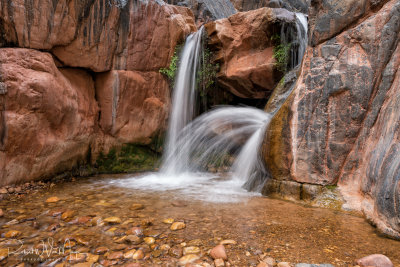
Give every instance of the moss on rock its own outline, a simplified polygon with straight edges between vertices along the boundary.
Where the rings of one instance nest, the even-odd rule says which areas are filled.
[[[98,173],[129,173],[143,171],[148,171],[153,170],[158,167],[159,163],[159,154],[146,147],[133,144],[126,144],[119,150],[111,149],[107,155],[101,154],[97,160],[95,166]]]

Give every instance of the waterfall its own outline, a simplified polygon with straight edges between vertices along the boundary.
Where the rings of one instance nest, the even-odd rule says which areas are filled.
[[[298,42],[298,59],[297,64],[301,63],[306,50],[307,45],[308,41],[308,20],[305,14],[301,13],[295,13],[296,15],[296,26],[297,32],[298,38],[297,36]]]
[[[178,166],[187,164],[187,158],[177,159],[171,156],[175,151],[180,149],[180,145],[178,141],[179,135],[185,126],[193,119],[196,102],[196,77],[199,66],[199,62],[202,50],[202,45],[203,27],[201,27],[198,32],[191,34],[187,39],[183,49],[180,55],[180,60],[179,67],[176,78],[172,98],[172,110],[170,116],[166,142],[166,146],[164,154],[164,163],[161,171],[165,173],[172,174],[177,173]],[[166,159],[171,159],[166,163],[165,164]]]

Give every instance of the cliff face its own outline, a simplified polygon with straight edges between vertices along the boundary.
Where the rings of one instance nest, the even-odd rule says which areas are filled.
[[[49,0],[15,1],[0,0],[0,113],[0,185],[46,177],[65,171],[87,161],[91,153],[93,161],[99,152],[107,153],[110,148],[126,143],[148,144],[165,130],[170,103],[170,93],[167,81],[159,72],[160,68],[167,67],[177,44],[182,42],[189,33],[196,30],[193,14],[188,8],[168,5],[161,1],[150,1],[146,4],[139,1],[91,0],[84,1],[70,0],[53,1]]]
[[[332,1],[313,1],[310,13],[310,43],[303,61],[301,72],[293,91],[273,119],[266,137],[264,148],[265,159],[273,178],[270,182],[281,181],[295,181],[301,184],[311,184],[326,185],[338,184],[349,206],[362,211],[376,223],[381,230],[393,236],[400,237],[399,211],[400,187],[400,157],[398,144],[399,132],[398,102],[400,73],[399,41],[400,33],[400,4],[397,0],[387,1]]]
[[[227,18],[218,20],[205,25],[209,36],[209,45],[214,51],[215,56],[214,61],[219,64],[220,69],[217,75],[218,85],[235,95],[241,98],[260,99],[267,99],[282,77],[283,73],[278,68],[278,63],[274,54],[278,42],[273,38],[280,35],[282,28],[288,29],[290,28],[295,29],[296,17],[294,13],[280,8],[261,8],[256,10],[245,12],[240,12]]]

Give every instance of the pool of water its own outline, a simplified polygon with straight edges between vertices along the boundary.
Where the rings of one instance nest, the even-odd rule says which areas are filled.
[[[146,257],[139,261],[144,266],[176,266],[179,257],[168,251],[167,246],[180,249],[193,243],[200,248],[199,258],[203,262],[213,262],[206,253],[223,239],[235,240],[237,244],[225,246],[232,266],[256,266],[262,257],[269,256],[279,261],[287,261],[293,263],[330,263],[336,266],[350,266],[355,259],[371,254],[381,253],[387,255],[396,266],[400,266],[400,242],[382,237],[376,230],[361,217],[326,209],[307,207],[246,192],[240,188],[240,183],[209,175],[196,175],[161,178],[156,174],[146,174],[133,177],[128,175],[94,177],[55,185],[50,189],[28,194],[19,198],[15,197],[0,201],[0,207],[4,212],[4,217],[0,218],[0,249],[7,249],[11,252],[0,264],[6,266],[16,265],[24,260],[20,249],[21,245],[27,251],[33,248],[40,249],[51,240],[54,248],[65,247],[65,240],[73,241],[66,248],[55,253],[41,255],[43,264],[66,262],[69,254],[78,252],[87,255],[96,254],[99,247],[105,247],[109,251],[105,254],[101,253],[96,262],[103,264],[123,264],[137,261],[130,258],[111,259],[110,254],[114,252],[126,252],[133,249],[141,249]],[[155,236],[155,244],[148,245],[144,242],[137,244],[121,241],[136,225],[144,231],[144,236]],[[162,222],[168,218],[184,222],[187,228],[176,231],[170,230],[170,225]],[[118,217],[121,221],[111,226],[101,221],[110,217]],[[58,201],[54,203],[45,203],[51,197],[58,197]],[[135,210],[135,204],[143,204],[143,209]],[[14,238],[8,237],[12,231],[18,231]]]

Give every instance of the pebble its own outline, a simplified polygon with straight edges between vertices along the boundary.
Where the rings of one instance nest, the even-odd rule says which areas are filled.
[[[126,236],[125,240],[135,245],[137,245],[141,243],[142,243],[143,239],[140,237],[136,235],[130,235]]]
[[[111,224],[119,224],[121,223],[121,219],[118,217],[109,217],[105,219],[104,218],[104,222]]]
[[[143,204],[135,203],[131,205],[130,209],[133,210],[140,210],[144,209],[144,205]]]
[[[74,253],[67,256],[66,260],[71,263],[77,263],[85,261],[86,257],[86,255],[82,253]]]
[[[291,267],[290,263],[286,262],[280,262],[276,265],[279,267]]]
[[[71,266],[73,267],[91,267],[93,263],[89,262],[85,262],[83,263],[78,263]]]
[[[5,260],[3,259],[7,258],[9,253],[8,248],[4,248],[6,249],[0,249],[0,261]]]
[[[270,265],[268,265],[268,264],[264,262],[260,262],[257,266],[258,267],[274,267]]]
[[[3,217],[4,215],[4,213],[2,209],[0,209],[0,217]]]
[[[19,236],[20,234],[21,236],[21,232],[16,230],[12,230],[8,231],[6,234],[5,232],[5,237],[8,238],[15,238]]]
[[[99,258],[99,255],[96,255],[88,253],[86,259],[87,262],[95,263],[98,262]]]
[[[108,255],[107,258],[109,260],[115,260],[123,258],[124,255],[123,254],[121,251],[116,251],[118,252],[113,252]]]
[[[110,250],[106,247],[99,247],[95,249],[95,254],[101,255],[104,254]]]
[[[143,229],[139,227],[134,227],[132,228],[126,232],[127,235],[131,235],[131,234],[139,236],[143,235]]]
[[[189,254],[184,256],[179,259],[178,264],[181,266],[186,266],[184,265],[189,264],[199,259],[200,258],[198,255],[190,254]]]
[[[228,259],[224,245],[217,245],[217,246],[213,248],[210,252],[210,256],[214,259],[221,259],[226,260]]]
[[[7,189],[3,188],[0,189],[0,194],[7,194],[8,193]]]
[[[272,267],[274,266],[276,262],[275,259],[274,259],[271,257],[267,257],[262,261],[267,264],[268,267]]]
[[[124,253],[124,255],[123,255],[125,259],[127,259],[132,258],[136,251],[136,249],[132,249],[132,250],[127,251],[129,252]]]
[[[394,266],[390,259],[386,256],[381,254],[372,254],[374,255],[370,255],[357,260],[356,259],[356,264],[357,264],[361,267],[367,267],[365,266],[374,267],[392,267]]]
[[[220,259],[215,259],[214,262],[215,267],[224,267],[225,265],[225,264],[224,260]]]
[[[169,250],[171,248],[170,245],[166,244],[164,244],[160,246],[160,249],[163,250]]]
[[[199,247],[194,246],[191,246],[183,248],[183,253],[184,255],[191,254],[199,254],[201,251]]]
[[[69,220],[74,217],[75,213],[76,212],[72,210],[69,210],[65,211],[63,214],[62,212],[61,219],[65,221]]]
[[[139,260],[144,258],[144,256],[145,256],[143,251],[139,249],[140,250],[138,250],[133,254],[132,258],[135,260]]]
[[[150,246],[151,245],[155,243],[155,238],[151,237],[145,237],[144,240],[145,243]]]
[[[55,203],[59,201],[60,199],[57,197],[51,197],[49,198],[44,202],[49,203]]]
[[[181,247],[175,246],[170,249],[169,248],[168,254],[172,257],[178,258],[182,257],[183,253],[183,249]]]
[[[167,218],[169,219],[165,219],[164,218],[163,223],[167,224],[171,224],[174,223],[174,219],[172,218]]]
[[[219,243],[221,245],[235,245],[238,243],[234,240],[224,240]]]
[[[138,262],[134,263],[129,263],[126,265],[123,266],[125,267],[139,267],[143,266],[139,263]]]
[[[186,228],[186,227],[185,223],[181,222],[175,222],[171,225],[170,229],[173,231],[180,230]]]

